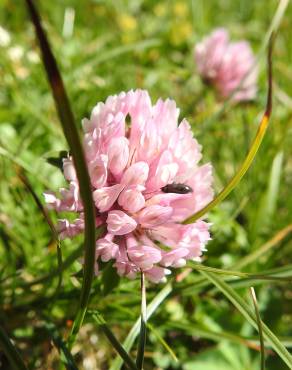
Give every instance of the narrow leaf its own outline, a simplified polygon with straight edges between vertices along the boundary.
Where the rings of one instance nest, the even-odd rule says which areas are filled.
[[[199,272],[213,283],[230,301],[246,319],[254,328],[258,330],[258,326],[256,316],[255,314],[246,302],[237,294],[233,288],[217,276],[215,274],[204,271]],[[263,322],[262,327],[265,339],[269,342],[274,350],[291,369],[292,367],[292,356],[275,335]]]
[[[170,282],[156,295],[156,296],[147,307],[147,321],[159,306],[166,298],[171,292],[172,290],[172,286]],[[123,343],[123,347],[124,347],[126,351],[130,351],[135,341],[135,340],[139,333],[141,320],[140,317],[135,323],[124,342]],[[123,362],[120,358],[116,358],[110,368],[110,370],[120,370],[122,366]]]
[[[260,341],[261,359],[261,370],[265,370],[265,350],[263,334],[262,327],[262,322],[260,316],[257,302],[256,295],[255,291],[253,287],[251,287],[250,290],[251,295],[255,310],[259,336]]]
[[[58,332],[55,326],[51,323],[45,323],[45,326],[52,339],[54,344],[58,350],[60,352],[62,361],[64,364],[67,370],[78,370],[78,369],[77,365],[76,365],[73,357],[69,350],[66,346]]]
[[[105,321],[101,315],[97,312],[90,312],[92,317],[99,327],[103,332],[113,347],[118,353],[124,361],[124,362],[129,369],[134,370],[138,370],[138,369],[133,360],[131,359],[121,343],[120,343],[108,327]]]
[[[5,354],[13,370],[27,370],[27,368],[18,351],[6,333],[0,325],[0,340],[1,348]]]
[[[51,88],[63,130],[71,152],[76,170],[84,211],[85,228],[84,233],[84,246],[85,250],[84,265],[84,275],[81,292],[80,303],[80,307],[79,311],[86,311],[88,302],[94,273],[95,253],[95,209],[93,204],[90,180],[83,150],[75,124],[73,115],[64,85],[55,59],[51,49],[46,35],[42,27],[39,15],[33,1],[31,0],[25,0],[32,20],[39,43],[41,49],[43,61]],[[78,324],[73,327],[78,332],[79,328],[82,324],[84,315],[78,314]]]

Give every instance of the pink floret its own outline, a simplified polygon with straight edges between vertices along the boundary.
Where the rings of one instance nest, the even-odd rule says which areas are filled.
[[[251,48],[247,41],[231,42],[227,31],[223,27],[215,30],[208,36],[195,46],[195,59],[198,71],[203,80],[214,86],[221,99],[225,99],[230,97],[233,101],[247,101],[255,99],[257,92],[257,85],[258,71],[255,58]]]
[[[209,239],[209,224],[201,220],[185,226],[182,222],[207,204],[213,198],[212,183],[212,169],[210,164],[198,165],[201,158],[201,147],[194,138],[189,124],[185,119],[178,125],[179,112],[174,101],[168,99],[164,101],[160,99],[153,106],[147,91],[137,90],[108,97],[105,103],[98,103],[92,112],[90,119],[83,119],[84,139],[84,146],[96,209],[96,227],[104,223],[107,229],[105,235],[96,241],[96,273],[98,273],[98,261],[115,260],[114,266],[119,274],[134,279],[142,270],[148,279],[154,282],[164,281],[166,275],[170,274],[170,269],[184,266],[188,260],[199,260]],[[69,184],[68,189],[60,189],[60,198],[51,192],[45,192],[46,203],[58,212],[67,211],[76,213],[76,220],[70,223],[66,218],[59,220],[60,238],[71,238],[84,231],[83,209],[72,158],[68,156],[63,163],[64,176]],[[194,190],[186,194],[166,193],[161,190],[164,186],[175,183],[188,185]]]

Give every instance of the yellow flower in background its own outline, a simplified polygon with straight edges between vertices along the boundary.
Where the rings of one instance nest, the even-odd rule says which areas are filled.
[[[122,32],[121,37],[122,43],[126,44],[131,43],[135,41],[137,36],[137,32],[135,32],[137,29],[137,22],[135,18],[131,15],[124,13],[125,14],[118,15],[118,23]]]
[[[186,2],[178,1],[180,2],[175,2],[175,4],[173,6],[173,12],[175,16],[180,17],[182,18],[187,16],[189,12],[189,8]]]
[[[187,21],[182,21],[180,22],[175,22],[172,27],[170,31],[170,40],[173,45],[179,45],[187,41],[188,38],[192,35],[193,29],[191,23]]]
[[[125,32],[130,32],[134,31],[137,27],[137,23],[136,19],[132,16],[128,14],[124,13],[124,14],[119,15],[118,22],[121,29]]]

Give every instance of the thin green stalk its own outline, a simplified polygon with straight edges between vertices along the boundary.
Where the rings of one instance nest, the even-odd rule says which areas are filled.
[[[139,339],[138,350],[136,360],[136,364],[138,369],[141,370],[143,369],[144,356],[146,340],[146,328],[147,316],[146,297],[145,276],[143,272],[141,270],[141,319],[140,334]]]
[[[149,319],[159,306],[167,297],[172,291],[172,282],[170,281],[169,283],[165,285],[162,289],[154,298],[147,307],[147,320],[150,320]],[[124,346],[125,350],[130,351],[140,330],[141,319],[139,318],[135,323],[131,329],[129,333],[123,343],[123,348]],[[122,366],[122,361],[118,356],[114,361],[110,368],[110,370],[120,370]]]
[[[250,290],[251,297],[254,305],[256,316],[258,328],[259,338],[260,342],[261,362],[261,370],[265,370],[265,350],[263,332],[262,327],[262,323],[259,312],[256,296],[255,291],[253,287],[251,287]]]
[[[0,340],[1,348],[5,354],[13,370],[27,370],[27,368],[18,351],[1,326],[0,327]]]
[[[129,356],[127,352],[108,327],[105,321],[101,315],[96,312],[92,312],[91,314],[93,319],[98,325],[114,348],[124,361],[124,362],[129,369],[134,370],[139,370],[134,362]]]
[[[237,172],[226,186],[215,198],[202,209],[184,221],[185,224],[189,224],[194,222],[200,218],[212,209],[218,204],[224,200],[232,191],[237,185],[243,177],[251,165],[259,148],[261,144],[267,129],[272,109],[272,57],[272,42],[271,40],[268,55],[268,92],[267,97],[266,108],[264,114],[262,118],[256,135],[248,153],[243,163]]]
[[[95,210],[92,197],[91,185],[83,149],[79,137],[74,118],[61,76],[55,59],[51,49],[46,35],[42,27],[39,15],[35,6],[32,0],[25,0],[32,20],[39,43],[41,49],[43,61],[51,88],[60,120],[62,125],[63,131],[69,146],[73,159],[80,189],[80,193],[83,204],[85,225],[84,236],[84,247],[85,251],[84,264],[84,275],[83,277],[79,308],[77,316],[78,320],[74,327],[77,332],[82,324],[84,315],[79,313],[85,312],[88,304],[92,282],[94,274],[95,252]]]

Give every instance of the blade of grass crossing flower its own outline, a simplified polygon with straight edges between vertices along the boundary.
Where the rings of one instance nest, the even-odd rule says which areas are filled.
[[[243,163],[237,172],[226,186],[215,198],[202,209],[184,221],[185,224],[193,223],[216,206],[218,204],[224,200],[237,185],[245,174],[251,165],[260,146],[266,132],[268,124],[272,109],[272,39],[270,43],[268,55],[268,90],[266,108],[264,114],[262,118],[256,135],[248,153]]]
[[[265,350],[263,334],[262,329],[262,323],[259,312],[256,295],[255,291],[253,287],[251,287],[250,290],[251,297],[254,305],[256,316],[258,328],[259,337],[260,341],[261,359],[261,370],[265,370]]]
[[[147,320],[150,320],[149,319],[159,306],[166,298],[171,292],[172,290],[172,285],[170,281],[169,283],[165,285],[163,289],[159,292],[147,307]],[[123,343],[123,346],[126,351],[130,351],[134,343],[136,338],[139,334],[140,328],[141,319],[139,318],[135,323],[128,335]],[[110,368],[110,370],[120,370],[122,366],[123,363],[121,359],[117,357],[114,361]]]
[[[2,351],[4,352],[10,364],[12,370],[27,370],[27,368],[18,351],[6,333],[0,325],[0,342]]]
[[[136,364],[138,369],[141,370],[143,369],[144,356],[146,340],[146,329],[147,313],[146,300],[146,296],[145,275],[144,274],[141,270],[141,320],[140,331],[138,349],[136,360]]]
[[[72,154],[80,189],[80,193],[83,203],[85,224],[84,239],[85,237],[84,246],[85,250],[84,265],[84,272],[80,300],[80,307],[77,316],[77,320],[73,326],[76,334],[83,322],[88,302],[94,273],[95,253],[95,209],[93,204],[90,180],[83,150],[75,124],[73,115],[61,76],[58,69],[57,64],[44,31],[40,22],[40,18],[32,0],[25,0],[32,20],[42,53],[43,61],[54,98],[56,106],[65,136]]]
[[[214,274],[204,271],[199,272],[204,276],[216,286],[229,300],[238,310],[254,328],[258,330],[258,326],[256,316],[252,309],[250,307],[236,292],[231,286],[226,283],[220,278]],[[273,332],[262,322],[262,328],[265,339],[270,343],[275,352],[279,355],[289,368],[292,368],[292,356],[283,345]]]
[[[124,362],[129,369],[134,370],[138,370],[138,368],[134,362],[130,357],[119,341],[118,341],[114,335],[108,327],[105,321],[101,315],[99,313],[95,312],[90,312],[91,315],[95,322],[96,322],[107,338],[124,361]]]

